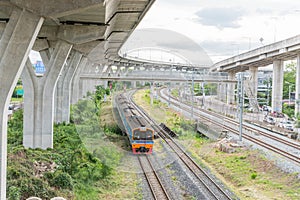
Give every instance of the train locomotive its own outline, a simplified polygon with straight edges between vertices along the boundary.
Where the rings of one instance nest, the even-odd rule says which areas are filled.
[[[129,139],[133,154],[151,154],[152,152],[154,141],[154,131],[152,127],[147,123],[129,103],[127,99],[123,94],[120,94],[116,96],[116,100],[115,100],[118,111],[122,122],[126,131],[126,133]]]

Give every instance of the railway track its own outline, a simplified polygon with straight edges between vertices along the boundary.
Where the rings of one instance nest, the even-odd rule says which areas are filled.
[[[149,123],[153,125],[153,127],[155,130],[159,135],[170,147],[178,156],[178,157],[195,176],[198,179],[205,191],[205,194],[210,197],[207,198],[211,199],[222,200],[227,200],[225,199],[231,200],[232,198],[213,180],[191,157],[169,136],[167,132],[165,132],[162,128],[158,126],[158,123],[153,120],[146,112],[133,102],[130,94],[130,100],[132,104],[136,109],[140,111],[140,113]]]
[[[170,198],[160,179],[157,173],[147,155],[139,155],[138,158],[140,165],[145,175],[147,181],[152,193],[153,197],[157,200],[169,200]]]
[[[224,127],[227,130],[237,135],[240,135],[236,127],[236,129],[231,126],[224,124],[226,123],[221,123],[206,116],[200,114],[199,112],[205,113],[209,115],[213,116],[219,119],[222,119],[229,123],[233,124],[235,126],[239,126],[238,122],[235,121],[229,118],[219,114],[209,111],[202,109],[198,109],[199,111],[195,111],[194,112],[195,116],[196,116],[215,125]],[[281,149],[272,145],[268,144],[268,143],[254,137],[249,134],[243,133],[243,137],[248,140],[263,147],[281,155],[299,164],[300,164],[300,160],[299,156],[297,156]],[[251,131],[269,138],[282,143],[289,146],[293,147],[296,149],[300,150],[300,145],[288,141],[270,134],[261,131],[245,124],[243,124],[244,131],[245,130]],[[169,97],[175,100],[171,103],[190,113],[190,109],[187,109],[188,105],[182,102],[181,103],[185,104],[186,108],[183,108],[183,106],[179,104],[177,99],[171,96]],[[159,92],[160,97],[168,101],[168,99],[164,97],[160,94],[161,90]]]

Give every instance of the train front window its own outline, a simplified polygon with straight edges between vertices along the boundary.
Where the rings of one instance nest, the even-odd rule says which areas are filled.
[[[133,140],[152,140],[152,131],[149,130],[145,131],[136,130],[134,131]]]

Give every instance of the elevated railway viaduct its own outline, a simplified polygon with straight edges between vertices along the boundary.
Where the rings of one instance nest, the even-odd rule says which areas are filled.
[[[88,65],[95,65],[119,59],[118,51],[152,5],[155,0],[64,0],[60,1],[50,0],[0,0],[0,32],[1,36],[0,45],[0,108],[1,112],[0,119],[0,172],[0,199],[6,199],[6,170],[7,148],[7,115],[9,102],[15,86],[22,73],[25,94],[24,109],[24,118],[23,143],[25,147],[38,148],[53,148],[53,137],[54,105],[56,105],[56,121],[68,121],[71,88],[73,82],[74,96],[78,82],[73,77]],[[28,58],[31,49],[40,52],[46,71],[42,77],[37,77]],[[62,99],[55,103],[54,99]],[[59,97],[55,98],[55,92]]]

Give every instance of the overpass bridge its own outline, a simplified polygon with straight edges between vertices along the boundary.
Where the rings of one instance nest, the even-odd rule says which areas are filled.
[[[76,96],[78,79],[74,78],[88,65],[97,65],[108,61],[119,60],[118,51],[123,44],[145,15],[155,0],[62,0],[58,2],[53,0],[42,1],[30,0],[0,0],[0,33],[1,37],[0,44],[0,132],[0,199],[6,199],[6,171],[7,149],[7,122],[8,106],[15,86],[22,73],[25,97],[24,102],[24,118],[23,143],[25,147],[38,148],[44,149],[53,147],[53,130],[54,114],[57,121],[62,120],[68,122],[68,116],[70,104],[70,90],[74,88],[72,96]],[[42,77],[37,77],[28,58],[31,49],[40,52],[46,71]]]
[[[229,76],[234,80],[236,73],[241,72],[248,70],[250,74],[249,80],[247,82],[248,87],[247,91],[251,97],[250,102],[251,105],[255,105],[257,100],[258,72],[258,67],[264,67],[269,65],[273,65],[273,70],[272,87],[277,89],[272,91],[272,111],[282,112],[283,84],[283,62],[288,60],[297,59],[296,87],[295,100],[296,98],[295,112],[298,113],[300,112],[300,108],[299,104],[300,100],[300,35],[298,35],[287,39],[277,42],[243,53],[221,61],[212,65],[210,69],[213,72],[228,72]],[[227,102],[232,104],[234,99],[234,94],[232,91],[232,86],[226,87],[232,92],[227,93]],[[226,88],[224,85],[222,89]],[[223,99],[226,99],[224,96]]]
[[[86,80],[84,79],[90,80],[94,79],[98,80],[102,80],[125,81],[137,81],[160,82],[192,82],[222,83],[236,83],[236,80],[228,80],[227,73],[221,72],[203,72],[191,71],[187,72],[173,71],[148,71],[134,71],[117,73],[117,72],[106,74],[108,73],[102,73],[98,75],[88,74],[82,74],[80,77],[81,80]]]

